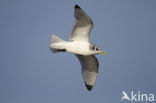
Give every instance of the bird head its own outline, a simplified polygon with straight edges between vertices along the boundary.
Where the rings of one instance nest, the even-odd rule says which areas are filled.
[[[94,54],[101,54],[106,55],[106,52],[103,52],[98,46],[94,45],[92,45],[91,48],[92,51],[94,51]]]

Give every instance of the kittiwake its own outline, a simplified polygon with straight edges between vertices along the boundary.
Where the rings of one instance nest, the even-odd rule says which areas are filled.
[[[70,37],[69,41],[66,41],[53,34],[51,37],[50,42],[50,46],[49,44],[50,49],[53,53],[60,52],[69,52],[75,54],[78,58],[80,62],[82,69],[82,73],[83,79],[88,90],[90,91],[93,87],[95,83],[98,72],[98,68],[99,64],[97,58],[93,55],[98,54],[105,54],[103,55],[107,54],[104,52],[95,45],[91,44],[90,40],[89,39],[90,34],[91,30],[93,27],[93,23],[89,16],[77,5],[75,5],[74,14],[76,20],[75,21]]]

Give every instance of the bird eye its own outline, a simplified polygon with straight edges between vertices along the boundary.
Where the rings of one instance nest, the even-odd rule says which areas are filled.
[[[97,51],[100,49],[96,48],[96,52]]]

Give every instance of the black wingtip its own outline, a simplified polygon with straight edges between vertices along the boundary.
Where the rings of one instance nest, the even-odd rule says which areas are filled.
[[[76,10],[76,8],[80,9],[80,8],[76,3],[75,8]]]
[[[90,91],[92,90],[93,86],[92,85],[88,85],[86,84],[87,89]]]

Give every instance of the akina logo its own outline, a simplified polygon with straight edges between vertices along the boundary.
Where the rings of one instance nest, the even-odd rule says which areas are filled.
[[[150,93],[151,94],[141,93],[140,91],[136,92],[132,91],[129,93],[124,92],[126,91],[122,91],[123,97],[122,95],[121,101],[128,100],[128,101],[137,102],[154,102],[154,94]]]

